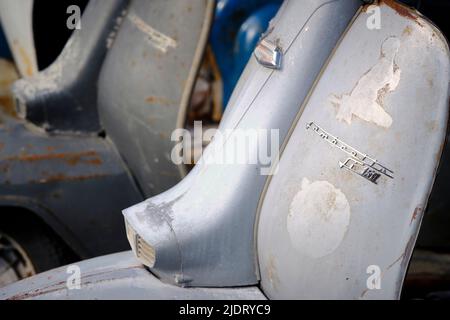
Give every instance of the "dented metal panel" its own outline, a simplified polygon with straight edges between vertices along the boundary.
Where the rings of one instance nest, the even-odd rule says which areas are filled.
[[[84,300],[119,300],[201,300],[262,300],[266,299],[260,290],[256,287],[233,288],[229,289],[223,288],[183,288],[163,283],[144,268],[133,256],[132,252],[125,252],[90,260],[77,264],[80,268],[81,276],[81,288],[77,290],[69,290],[67,284],[70,276],[67,272],[67,267],[59,268],[20,282],[8,287],[0,289],[0,300],[47,300],[51,299]]]
[[[167,0],[148,1],[144,0],[136,0],[131,2],[102,70],[99,85],[99,109],[102,121],[108,134],[112,139],[127,162],[145,194],[149,196],[166,190],[180,180],[185,171],[184,166],[177,166],[171,161],[170,154],[175,143],[171,141],[171,134],[175,129],[184,127],[186,110],[206,43],[214,9],[214,0],[179,1]]]
[[[244,164],[201,161],[180,183],[168,191],[124,211],[125,217],[130,227],[150,246],[154,247],[157,256],[151,270],[165,281],[184,286],[239,286],[257,284],[259,277],[255,258],[254,227],[257,204],[267,176],[261,173],[268,164],[261,162]],[[261,65],[252,57],[231,98],[220,127],[220,132],[227,137],[226,129],[237,130],[264,130],[279,129],[279,137],[282,142],[299,108],[307,95],[320,71],[348,24],[360,6],[359,0],[352,1],[344,0],[328,1],[324,0],[286,1],[270,26],[266,39],[279,45],[283,54],[283,61],[281,70],[272,70]],[[214,157],[216,152],[233,153],[235,145],[231,140],[213,140],[203,155],[203,159]],[[257,149],[250,148],[251,157],[258,153]]]
[[[260,203],[257,239],[262,288],[270,299],[399,299],[403,280],[415,242],[441,154],[448,118],[450,66],[448,45],[440,32],[428,21],[416,12],[391,1],[381,1],[378,5],[381,15],[381,28],[370,29],[366,24],[370,13],[360,12],[343,38],[299,113],[283,150],[277,173],[270,180]],[[374,286],[370,277],[373,270],[379,270],[379,283]]]

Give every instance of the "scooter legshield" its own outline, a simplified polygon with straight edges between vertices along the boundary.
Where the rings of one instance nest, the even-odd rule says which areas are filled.
[[[347,31],[299,112],[283,148],[277,173],[269,179],[259,206],[259,220],[257,230],[258,255],[263,289],[270,299],[395,299],[400,297],[402,284],[416,239],[440,158],[447,126],[449,98],[449,50],[445,39],[433,25],[418,13],[391,1],[381,1],[377,5],[367,7],[359,13]]]

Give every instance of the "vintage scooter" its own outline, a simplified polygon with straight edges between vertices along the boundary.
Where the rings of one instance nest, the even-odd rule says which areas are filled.
[[[134,253],[128,252],[102,257],[77,264],[79,280],[65,267],[36,276],[0,290],[0,299],[348,299],[397,299],[400,295],[403,281],[441,155],[448,118],[450,63],[449,49],[445,39],[436,27],[416,11],[390,0],[379,1],[370,6],[358,0],[305,0],[285,2],[258,45],[231,98],[219,130],[194,169],[174,188],[124,211],[128,238]],[[242,163],[217,161],[225,154],[233,154],[237,134],[249,130],[278,133],[279,148],[272,138],[268,147],[277,151],[270,161]],[[133,39],[119,33],[114,51],[130,50]],[[246,150],[251,157],[257,157],[259,147],[267,142],[262,133]],[[119,66],[112,64],[102,75],[113,81],[120,81]],[[116,90],[103,97],[110,104],[120,100],[124,92]],[[110,123],[120,124],[121,109],[111,108],[109,115]]]
[[[0,285],[78,260],[125,250],[128,246],[120,210],[168,189],[180,181],[187,169],[171,162],[169,155],[174,143],[169,139],[173,130],[184,126],[188,106],[214,14],[215,1],[140,0],[90,1],[76,30],[55,62],[42,72],[36,73],[32,49],[28,50],[32,31],[30,19],[19,20],[22,10],[31,15],[33,1],[0,1],[1,17],[12,48],[19,66],[22,66],[24,78],[14,83],[12,100],[0,99]]]

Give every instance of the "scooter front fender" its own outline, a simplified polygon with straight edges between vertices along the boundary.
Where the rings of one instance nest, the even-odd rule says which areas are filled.
[[[226,289],[222,288],[204,288],[188,289],[164,283],[154,276],[133,256],[132,252],[125,252],[84,261],[74,265],[58,268],[21,281],[0,290],[0,300],[86,300],[170,300],[209,300],[213,299],[224,300],[235,299],[254,300],[265,300],[264,296],[257,287],[235,288]]]

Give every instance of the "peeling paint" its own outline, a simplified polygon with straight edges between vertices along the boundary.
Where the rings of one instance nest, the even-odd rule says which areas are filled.
[[[173,39],[157,30],[152,27],[134,13],[130,13],[127,17],[138,29],[147,35],[150,43],[157,49],[165,53],[167,52],[170,47],[175,48],[177,47],[177,42]]]
[[[287,228],[293,247],[300,252],[312,257],[318,258],[329,254],[336,250],[344,238],[350,222],[350,206],[346,197],[343,192],[335,187],[330,183],[326,181],[318,181],[311,183],[308,179],[304,178],[302,182],[301,190],[296,194],[291,203],[289,209],[289,213],[287,217]]]
[[[337,109],[337,113],[336,117],[339,121],[343,121],[350,125],[354,116],[368,122],[372,122],[381,127],[388,128],[392,125],[393,119],[385,110],[384,100],[386,95],[396,89],[401,79],[401,71],[395,61],[398,52],[400,47],[400,40],[395,37],[389,37],[383,42],[379,61],[361,77],[351,92],[340,96],[334,95],[330,96],[330,101]]]

